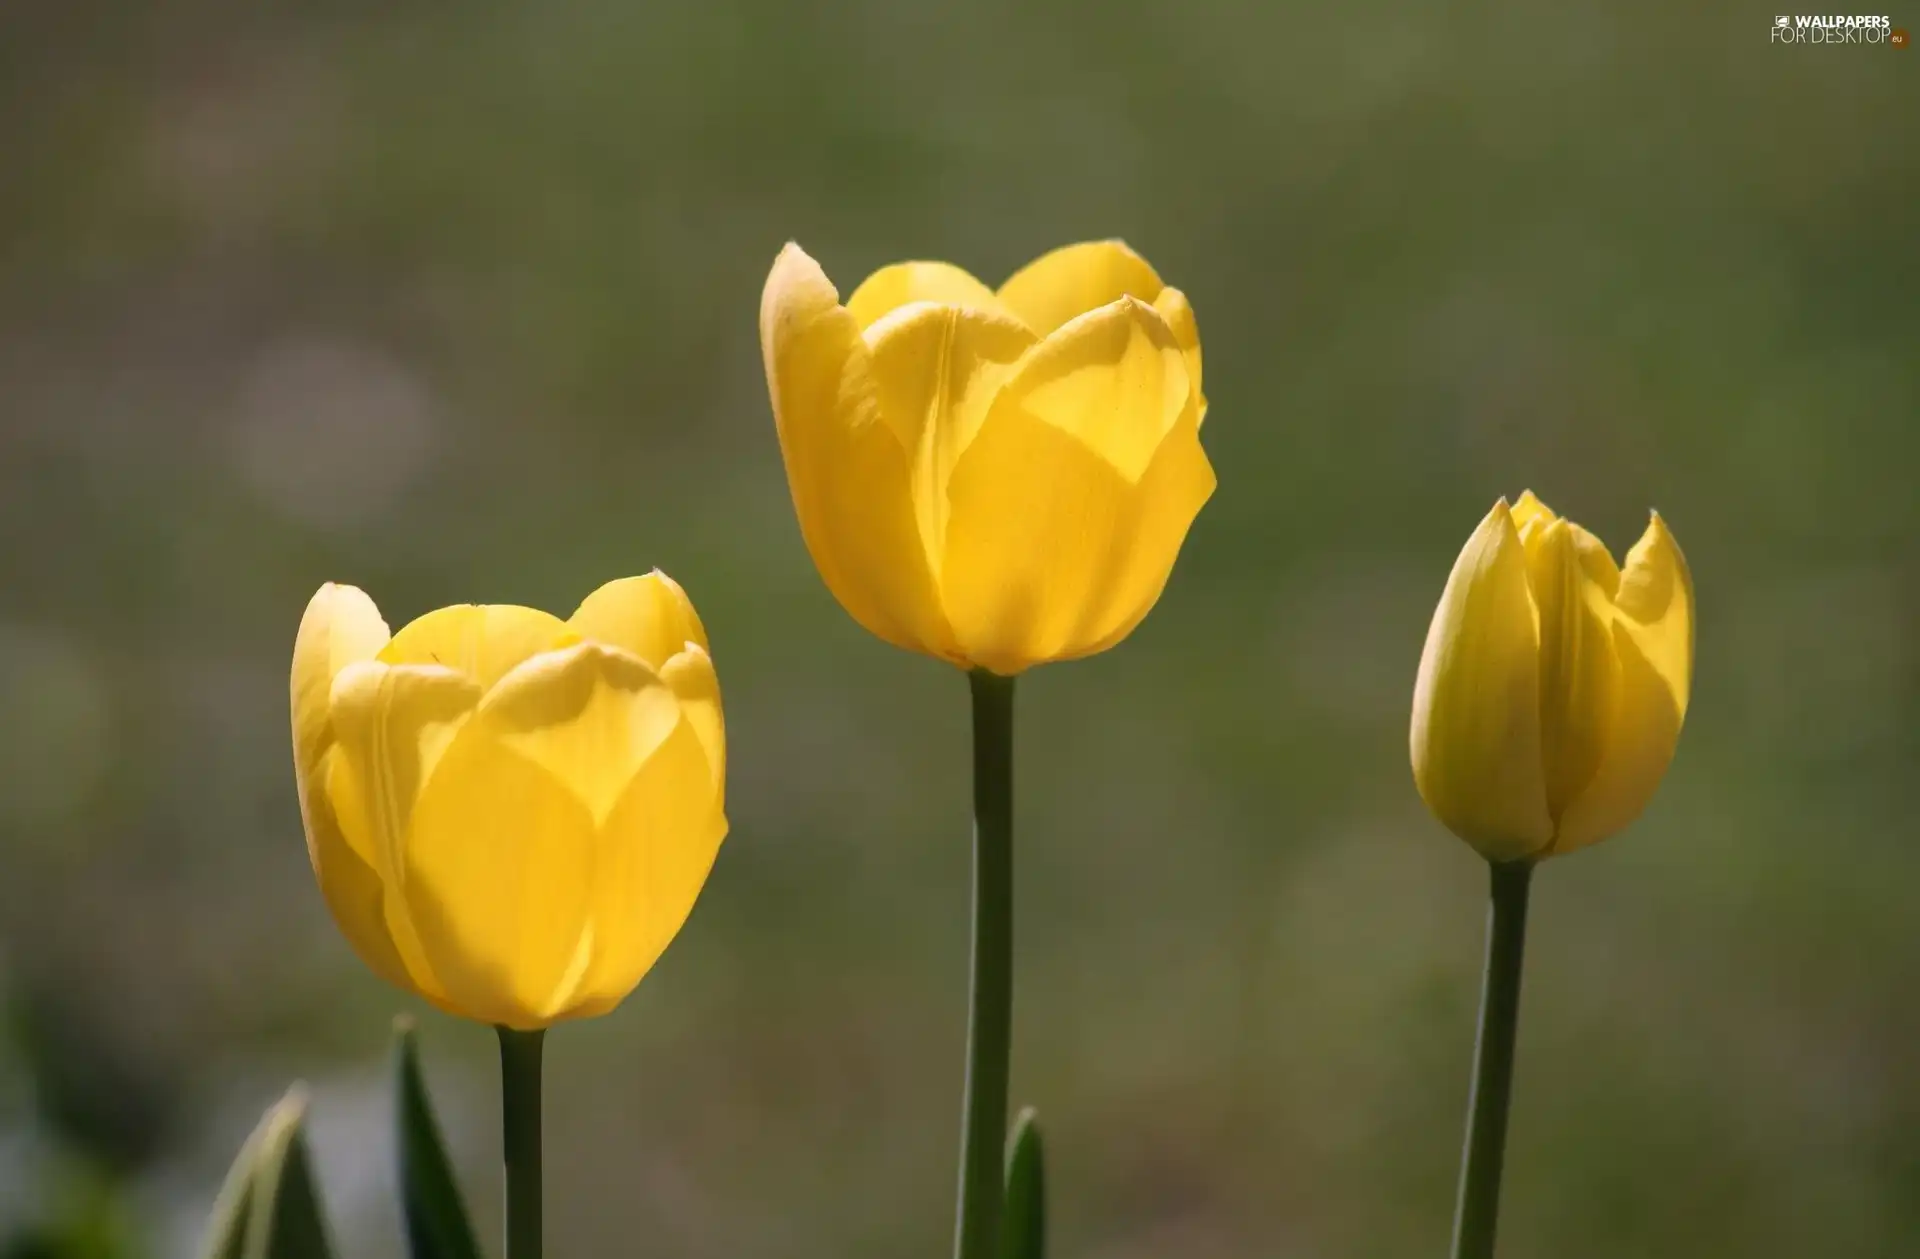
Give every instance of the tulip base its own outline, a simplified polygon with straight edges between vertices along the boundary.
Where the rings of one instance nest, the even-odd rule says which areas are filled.
[[[970,1010],[955,1248],[956,1259],[994,1259],[999,1248],[1004,1196],[1002,1162],[1006,1133],[1012,1002],[1012,767],[1013,679],[977,669],[970,674],[973,731],[974,867]]]
[[[1475,1054],[1475,1071],[1470,1096],[1451,1259],[1490,1259],[1493,1254],[1511,1094],[1532,862],[1490,862],[1490,895],[1486,962]]]
[[[541,1083],[544,1030],[522,1031],[498,1027],[502,1081],[503,1156],[505,1180],[504,1230],[506,1259],[542,1259]]]

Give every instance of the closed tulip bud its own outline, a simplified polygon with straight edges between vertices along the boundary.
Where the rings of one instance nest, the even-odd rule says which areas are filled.
[[[523,1031],[612,1009],[635,986],[683,925],[724,837],[724,730],[717,682],[701,623],[681,587],[657,572],[603,585],[566,620],[525,607],[458,605],[428,613],[391,635],[373,601],[355,587],[327,584],[312,599],[298,631],[290,677],[296,776],[312,865],[336,922],[363,959],[380,975],[450,1013]]]
[[[845,303],[814,260],[790,243],[774,263],[761,300],[760,333],[773,410],[801,532],[826,585],[855,620],[885,641],[965,666],[1011,676],[1037,663],[1088,656],[1121,642],[1157,602],[1191,523],[1216,484],[1198,435],[1205,412],[1197,327],[1188,301],[1124,244],[1112,241],[1068,246],[1031,263],[996,290],[945,262],[890,265],[866,279]]]
[[[1457,559],[1429,629],[1415,687],[1411,732],[1412,766],[1420,794],[1441,822],[1493,861],[1556,856],[1606,838],[1636,818],[1652,796],[1672,757],[1687,709],[1693,658],[1694,613],[1691,577],[1679,546],[1657,513],[1620,567],[1595,535],[1551,512],[1529,492],[1510,510],[1503,498],[1481,523]]]

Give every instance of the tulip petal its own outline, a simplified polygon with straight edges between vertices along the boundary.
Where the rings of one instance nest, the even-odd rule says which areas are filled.
[[[587,1017],[604,1013],[619,1003],[647,973],[684,924],[708,876],[729,827],[708,772],[709,761],[693,720],[683,720],[649,757],[601,828],[592,893],[595,956],[563,1010],[564,1017]]]
[[[1619,586],[1619,569],[1604,543],[1589,531],[1571,520],[1565,520],[1565,525],[1571,532],[1576,555],[1590,578],[1600,585],[1608,601],[1612,599]],[[1557,520],[1562,520],[1529,490],[1524,491],[1510,511],[1523,542],[1530,542],[1534,531],[1543,529]]]
[[[1692,666],[1694,621],[1692,581],[1683,553],[1656,512],[1640,542],[1630,552],[1620,582],[1613,636],[1618,665],[1616,716],[1597,776],[1563,816],[1554,849],[1556,855],[1605,839],[1633,821],[1650,801],[1673,756],[1688,705]]]
[[[378,658],[387,664],[437,666],[455,670],[476,681],[484,691],[516,666],[536,653],[555,647],[569,633],[565,622],[545,611],[514,605],[462,605],[438,608],[404,626],[382,650]]]
[[[1576,545],[1573,529],[1565,520],[1536,517],[1521,534],[1527,557],[1529,586],[1538,615],[1539,645],[1541,755],[1549,814],[1557,821],[1596,774],[1611,730],[1616,685],[1611,598],[1588,574]]]
[[[1618,592],[1621,578],[1620,570],[1604,543],[1585,528],[1569,520],[1565,522],[1571,535],[1578,560],[1588,579],[1596,586],[1606,603],[1611,604]]]
[[[386,665],[376,660],[352,664],[334,680],[332,706],[339,743],[329,766],[327,788],[342,829],[356,850],[368,853],[383,889],[382,922],[414,989],[438,1003],[445,992],[423,954],[404,897],[405,851],[417,802],[455,736],[469,721],[483,694],[474,680],[454,669],[431,665]]]
[[[999,299],[1043,338],[1077,317],[1127,296],[1152,304],[1165,286],[1152,267],[1121,240],[1104,240],[1075,244],[1056,249],[1031,262],[1000,286]]]
[[[690,641],[706,648],[708,641],[704,627],[683,589],[665,574],[656,570],[646,575],[608,582],[587,597],[565,624],[583,640],[612,644],[632,653],[657,672]]]
[[[1525,550],[1504,499],[1481,522],[1456,561],[1430,625],[1416,681],[1410,739],[1412,767],[1420,795],[1442,823],[1492,860],[1509,860],[1536,854],[1552,840],[1555,828],[1548,810],[1540,741],[1539,627],[1529,590]]]
[[[310,858],[324,898],[337,924],[358,956],[379,976],[402,990],[421,990],[386,926],[387,893],[372,857],[362,855],[358,846],[375,842],[369,827],[343,827],[335,798],[340,748],[331,745],[306,773],[301,806],[307,834]],[[357,807],[353,796],[347,809]]]
[[[297,632],[291,671],[290,690],[297,793],[312,867],[332,915],[353,948],[375,972],[400,988],[410,987],[404,966],[385,930],[382,889],[371,845],[358,851],[341,827],[327,785],[336,743],[329,698],[334,679],[347,665],[372,658],[389,639],[389,630],[372,600],[357,588],[329,583],[322,586],[309,603]]]
[[[668,661],[660,675],[680,702],[683,719],[690,725],[702,748],[716,791],[724,795],[726,760],[723,713],[716,671],[706,651],[697,644],[689,643],[683,651]]]
[[[1142,583],[1164,574],[1120,580],[1136,555],[1143,571],[1167,564],[1211,487],[1211,475],[1189,457],[1165,475],[1183,496],[1149,504],[1143,497],[1153,460],[1192,405],[1183,357],[1165,323],[1149,306],[1128,297],[1076,320],[1029,354],[998,394],[977,436],[960,458],[948,483],[951,506],[941,583],[947,612],[970,660],[997,672],[1014,673],[1036,662],[1079,654],[1135,609]],[[1150,538],[1135,535],[1145,521],[1157,531]]]
[[[1202,354],[1196,317],[1186,295],[1178,288],[1166,287],[1153,300],[1154,308],[1167,323],[1185,357],[1191,386],[1199,400],[1199,420],[1204,423],[1207,405],[1202,388]]]
[[[581,643],[533,658],[514,672],[483,705],[490,738],[546,771],[586,807],[596,826],[611,811],[643,763],[671,732],[681,717],[677,697],[643,661],[619,648],[597,643]]]
[[[1628,555],[1614,603],[1683,717],[1688,704],[1694,649],[1694,592],[1689,568],[1675,538],[1657,512],[1652,514],[1646,531]]]
[[[1215,473],[1199,441],[1200,413],[1195,409],[1165,439],[1133,495],[1134,516],[1121,530],[1131,543],[1118,549],[1121,558],[1108,586],[1111,594],[1104,604],[1093,602],[1073,638],[1086,646],[1073,648],[1059,659],[1102,653],[1126,638],[1154,607],[1163,592],[1191,524],[1216,487]]]
[[[953,636],[940,609],[911,494],[912,458],[883,416],[871,374],[870,356],[856,323],[817,264],[792,243],[776,259],[762,296],[760,329],[765,369],[790,489],[803,537],[825,583],[851,616],[874,635],[903,648],[954,658]]]
[[[852,293],[845,306],[862,332],[894,310],[913,303],[930,302],[977,309],[1015,318],[993,290],[963,269],[944,262],[914,261],[890,265],[873,273]]]
[[[290,682],[296,763],[310,767],[332,741],[329,713],[330,693],[334,678],[348,664],[373,658],[387,643],[391,634],[375,603],[364,592],[352,586],[326,583],[313,595],[297,631]]]
[[[543,1026],[569,1003],[596,950],[592,910],[602,827],[643,765],[680,725],[679,702],[653,671],[631,653],[600,643],[579,643],[529,659],[500,681],[446,750],[414,809],[401,885],[423,949],[453,1004],[474,1018],[520,1028]],[[697,789],[711,794],[711,782],[701,773]]]
[[[951,306],[918,304],[898,309],[865,333],[882,413],[913,460],[912,493],[920,534],[933,574],[938,580],[949,515],[948,486],[954,467],[976,435],[991,403],[1018,363],[1038,341],[1024,325],[1009,317]]]
[[[1512,506],[1511,515],[1516,529],[1523,531],[1537,520],[1548,524],[1559,517],[1529,489],[1524,491]]]

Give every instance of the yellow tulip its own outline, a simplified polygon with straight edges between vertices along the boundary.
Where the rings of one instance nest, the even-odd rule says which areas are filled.
[[[680,586],[659,572],[603,585],[566,620],[525,607],[458,605],[428,613],[391,635],[372,599],[354,587],[326,584],[313,596],[298,631],[290,675],[296,777],[311,861],[335,921],[364,960],[380,975],[451,1013],[520,1030],[607,1012],[631,991],[682,927],[724,838],[724,730],[717,682],[701,622]]]
[[[1186,298],[1122,243],[1111,241],[1068,246],[1031,263],[995,291],[946,262],[910,262],[884,267],[861,284],[845,304],[815,261],[792,243],[776,259],[763,293],[759,325],[766,373],[793,501],[806,544],[828,588],[861,626],[894,645],[1010,677],[1037,663],[1088,656],[1119,643],[1146,616],[1163,589],[1189,526],[1216,484],[1198,435],[1205,412],[1197,325]]]
[[[1621,568],[1601,541],[1577,524],[1558,517],[1528,491],[1511,510],[1502,498],[1461,550],[1430,626],[1415,687],[1411,731],[1412,767],[1421,796],[1440,821],[1492,861],[1560,855],[1612,835],[1640,815],[1667,770],[1686,714],[1693,660],[1694,613],[1691,577],[1680,548],[1657,512]]]

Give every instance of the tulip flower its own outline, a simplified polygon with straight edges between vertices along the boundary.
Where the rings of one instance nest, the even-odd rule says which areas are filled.
[[[1198,437],[1205,412],[1197,324],[1186,298],[1122,243],[1107,241],[1068,246],[1041,257],[995,290],[946,262],[908,262],[885,267],[866,279],[845,303],[814,260],[792,243],[776,259],[762,295],[760,329],[767,379],[793,500],[806,544],[827,586],[856,621],[890,644],[1010,677],[1035,664],[1094,655],[1123,640],[1157,602],[1192,520],[1214,490],[1215,477]]]
[[[335,921],[373,971],[450,1013],[497,1025],[502,1057],[507,1259],[540,1259],[540,1069],[542,1032],[552,1022],[608,1012],[632,990],[679,931],[703,885],[724,835],[724,732],[718,685],[699,618],[679,585],[657,572],[603,585],[566,620],[525,607],[458,605],[428,613],[391,635],[374,602],[354,587],[327,584],[310,601],[296,638],[290,686],[296,779],[311,861]]]
[[[1483,993],[1453,1238],[1452,1259],[1489,1259],[1493,1255],[1515,1053],[1530,883],[1537,862],[1604,839],[1637,818],[1666,772],[1686,713],[1692,672],[1694,616],[1691,576],[1677,543],[1656,512],[1622,567],[1592,533],[1556,515],[1528,491],[1512,508],[1500,500],[1461,550],[1430,626],[1414,691],[1410,752],[1418,791],[1437,818],[1489,860],[1490,893]]]
[[[1637,818],[1655,791],[1674,753],[1689,697],[1693,649],[1693,595],[1690,575],[1678,545],[1657,512],[1621,567],[1592,533],[1550,511],[1529,492],[1510,510],[1504,499],[1487,515],[1459,555],[1431,623],[1415,687],[1410,747],[1416,783],[1429,808],[1447,827],[1493,861],[1557,856],[1606,838]]]
[[[1122,641],[1157,603],[1190,525],[1216,485],[1199,437],[1205,413],[1198,328],[1189,302],[1121,241],[1067,245],[1029,264],[996,290],[947,262],[907,262],[881,268],[844,302],[817,263],[793,243],[777,256],[763,291],[759,329],[774,417],[802,536],[827,586],[854,620],[885,641],[968,669],[972,693],[975,838],[972,979],[955,1259],[994,1259],[1002,1245],[1002,1171],[1011,1011],[1011,803],[1013,678],[1033,665],[1094,655]],[[1010,1228],[1029,1229],[1039,1205],[1023,1198]]]
[[[680,587],[658,572],[600,587],[567,621],[527,607],[458,605],[426,614],[391,636],[373,601],[353,586],[324,585],[309,604],[296,640],[291,680],[296,775],[312,865],[342,933],[377,973],[450,1013],[523,1030],[610,1010],[638,983],[686,919],[725,834],[723,725],[717,684],[700,620]]]

